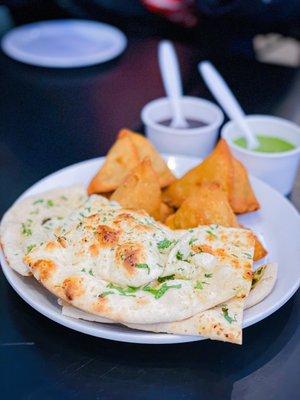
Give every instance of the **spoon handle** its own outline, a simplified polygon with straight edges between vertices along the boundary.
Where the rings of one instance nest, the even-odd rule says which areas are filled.
[[[230,119],[235,121],[240,127],[246,136],[248,148],[256,148],[259,144],[255,136],[251,131],[245,119],[245,114],[237,100],[223,78],[212,64],[207,61],[205,61],[198,64],[199,71],[210,90],[227,114]]]
[[[170,41],[165,40],[160,42],[158,52],[158,57],[160,69],[165,90],[168,97],[170,101],[173,113],[172,126],[182,128],[188,126],[183,116],[182,111],[180,104],[180,100],[182,96],[182,86],[178,61],[174,47]]]

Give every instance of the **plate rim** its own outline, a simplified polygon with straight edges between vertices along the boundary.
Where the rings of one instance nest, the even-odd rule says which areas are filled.
[[[171,344],[182,343],[206,340],[207,339],[200,336],[192,336],[147,332],[142,331],[132,330],[129,332],[99,331],[100,325],[82,327],[81,322],[88,322],[83,320],[79,320],[64,316],[60,313],[56,314],[46,306],[35,303],[30,297],[23,293],[15,282],[14,275],[19,276],[8,264],[5,258],[4,252],[1,247],[0,260],[4,276],[15,291],[22,299],[34,309],[51,320],[72,330],[100,338],[124,342],[140,344]],[[273,307],[269,307],[266,311],[259,313],[243,322],[243,329],[265,319],[284,305],[295,293],[300,285],[300,274],[298,280],[295,281],[289,292],[278,301]],[[105,156],[102,156],[82,161],[69,165],[51,173],[33,184],[18,197],[13,204],[19,201],[28,195],[28,193],[47,180],[51,180],[54,176],[82,165],[93,164],[105,160]],[[256,182],[282,201],[284,201],[285,204],[300,222],[300,216],[297,210],[291,202],[269,185],[257,178],[251,175],[251,181]],[[177,154],[161,153],[165,159],[170,157],[186,159],[195,163],[201,161],[201,158]]]

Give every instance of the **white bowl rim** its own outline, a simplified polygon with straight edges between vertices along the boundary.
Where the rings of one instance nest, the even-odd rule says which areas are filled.
[[[210,101],[203,98],[192,96],[182,96],[182,101],[186,101],[197,102],[200,106],[204,104],[214,109],[217,115],[217,117],[215,121],[206,125],[202,127],[191,128],[183,129],[177,129],[162,125],[152,120],[148,115],[149,109],[155,105],[157,106],[161,103],[166,103],[169,101],[167,97],[163,97],[155,99],[147,103],[143,108],[141,112],[141,118],[144,124],[152,127],[163,132],[176,135],[200,135],[207,132],[205,131],[210,131],[213,129],[218,129],[222,124],[224,120],[224,115],[221,109],[217,105]]]
[[[251,150],[245,149],[235,144],[228,135],[227,129],[234,124],[234,121],[228,121],[222,128],[221,133],[221,137],[225,139],[228,142],[229,146],[242,153],[243,154],[251,155],[252,157],[263,158],[282,158],[295,155],[295,154],[300,153],[300,146],[293,143],[296,147],[295,149],[289,150],[282,152],[272,153],[260,152],[256,152]],[[289,128],[295,129],[299,131],[299,138],[300,136],[300,126],[293,122],[283,118],[275,116],[270,115],[256,114],[251,115],[247,115],[246,118],[248,120],[261,120],[268,121],[277,122],[283,125],[285,125]],[[279,138],[285,138],[278,135]]]

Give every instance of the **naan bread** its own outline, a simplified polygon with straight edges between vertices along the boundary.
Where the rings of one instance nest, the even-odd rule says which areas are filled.
[[[199,313],[192,317],[184,320],[166,323],[154,324],[125,324],[130,328],[139,330],[163,333],[169,333],[173,334],[198,336],[199,335],[209,339],[218,340],[240,344],[242,343],[242,323],[243,317],[244,299],[238,298],[233,298],[224,303],[213,308]]]
[[[161,324],[127,325],[132,328],[149,331],[189,335],[200,335],[211,339],[227,341],[240,344],[242,340],[242,323],[245,298],[249,293],[251,286],[252,266],[253,250],[250,244],[255,238],[243,238],[239,230],[222,228],[215,225],[203,228],[191,229],[171,251],[166,268],[165,274],[173,273],[177,276],[183,275],[190,278],[200,277],[197,266],[201,265],[202,274],[201,286],[210,285],[217,272],[224,274],[221,280],[227,282],[226,275],[229,271],[229,265],[235,264],[235,268],[240,269],[243,282],[235,286],[236,296],[225,303],[204,311],[184,320]],[[185,262],[189,256],[192,260],[192,267]],[[216,266],[216,258],[219,258]],[[250,246],[250,251],[246,248]]]
[[[196,280],[204,287],[210,287],[217,281],[222,292],[226,292],[228,287],[231,287],[229,275],[233,272],[235,276],[235,281],[234,292],[231,297],[237,296],[243,298],[247,296],[251,288],[253,256],[254,252],[254,237],[252,233],[244,229],[232,228],[227,228],[217,225],[210,225],[191,229],[181,239],[172,249],[169,255],[165,270],[162,276],[168,276],[174,274],[178,278]],[[211,293],[210,296],[216,295]]]
[[[0,231],[1,242],[5,256],[9,265],[20,274],[25,275],[30,275],[30,271],[23,261],[23,257],[47,239],[51,234],[53,226],[59,222],[73,210],[81,205],[87,198],[86,192],[83,186],[73,186],[69,187],[51,190],[45,193],[24,198],[15,203],[5,214],[1,222]]]
[[[62,315],[63,315],[70,318],[86,320],[86,321],[111,324],[115,324],[115,322],[114,321],[85,312],[75,307],[60,299],[58,299],[58,303],[62,308]]]
[[[253,280],[251,289],[248,296],[244,299],[236,297],[226,302],[226,304],[222,304],[184,320],[175,322],[160,324],[145,324],[141,325],[133,324],[125,324],[129,327],[140,330],[155,332],[189,335],[200,335],[204,337],[216,340],[220,340],[240,344],[242,343],[242,332],[243,310],[251,307],[259,303],[270,294],[275,284],[277,276],[277,263],[270,263],[259,267],[255,280]]]
[[[244,299],[234,298],[229,300],[224,304],[205,311],[187,319],[181,321],[155,324],[130,324],[124,323],[124,325],[132,329],[161,333],[167,333],[194,336],[202,336],[207,338],[241,344],[242,338],[242,327],[243,305]],[[76,308],[66,302],[62,302],[62,315],[72,318],[85,320],[93,322],[106,323],[115,323],[114,321],[90,314]]]
[[[226,303],[205,311],[185,320],[175,322],[156,324],[127,324],[127,326],[133,329],[155,332],[189,335],[199,335],[211,339],[228,341],[234,343],[241,344],[242,336],[242,321],[243,311],[242,306],[244,301],[244,309],[247,309],[259,303],[270,294],[275,284],[277,275],[277,264],[272,263],[259,267],[256,281],[253,282],[249,295],[246,299],[235,298],[231,299]],[[113,323],[113,321],[90,314],[84,312],[76,308],[65,302],[62,302],[62,314],[69,317],[103,323]]]
[[[182,320],[230,299],[235,296],[244,297],[251,283],[253,247],[253,235],[248,230],[217,227],[202,227],[190,231],[190,237],[179,238],[170,230],[143,213],[125,210],[117,206],[104,206],[95,196],[70,216],[56,232],[56,240],[49,241],[34,249],[25,259],[34,276],[49,290],[60,298],[84,311],[119,322],[132,323],[155,323]],[[205,260],[205,256],[214,259],[209,267]],[[186,254],[187,244],[191,240],[190,254]],[[206,273],[210,282],[203,282]],[[180,248],[185,259],[179,257]],[[190,268],[182,268],[185,262]]]
[[[246,298],[245,305],[245,310],[259,303],[271,293],[275,285],[277,278],[277,263],[269,263],[258,268],[254,274],[254,277],[251,290],[248,297]]]

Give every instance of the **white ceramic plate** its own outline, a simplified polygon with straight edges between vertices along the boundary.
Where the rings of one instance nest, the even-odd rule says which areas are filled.
[[[38,66],[48,67],[65,68],[82,67],[105,62],[114,58],[123,52],[127,44],[127,40],[124,34],[118,29],[107,24],[93,21],[66,19],[68,20],[55,20],[39,22],[21,26],[13,29],[4,36],[1,43],[3,51],[12,58],[22,62]]]
[[[245,311],[244,322],[244,327],[249,326],[265,318],[277,310],[295,293],[300,283],[300,218],[298,213],[292,205],[281,195],[269,186],[255,178],[251,178],[253,186],[261,205],[261,211],[241,216],[240,220],[243,224],[260,233],[269,251],[267,259],[271,261],[277,261],[279,265],[278,272],[278,280],[272,293],[264,301]],[[201,337],[151,333],[132,330],[116,325],[108,325],[78,320],[63,316],[55,298],[32,278],[20,276],[9,267],[4,258],[3,253],[0,253],[0,258],[4,274],[11,285],[22,298],[35,309],[49,318],[65,326],[84,333],[103,338],[128,342],[158,344],[188,342],[201,340]],[[86,161],[65,168],[41,180],[26,191],[21,197],[35,194],[55,188],[80,183],[87,184],[105,158],[100,158]],[[169,156],[165,156],[169,166],[178,177],[198,163],[199,159],[181,156]]]

